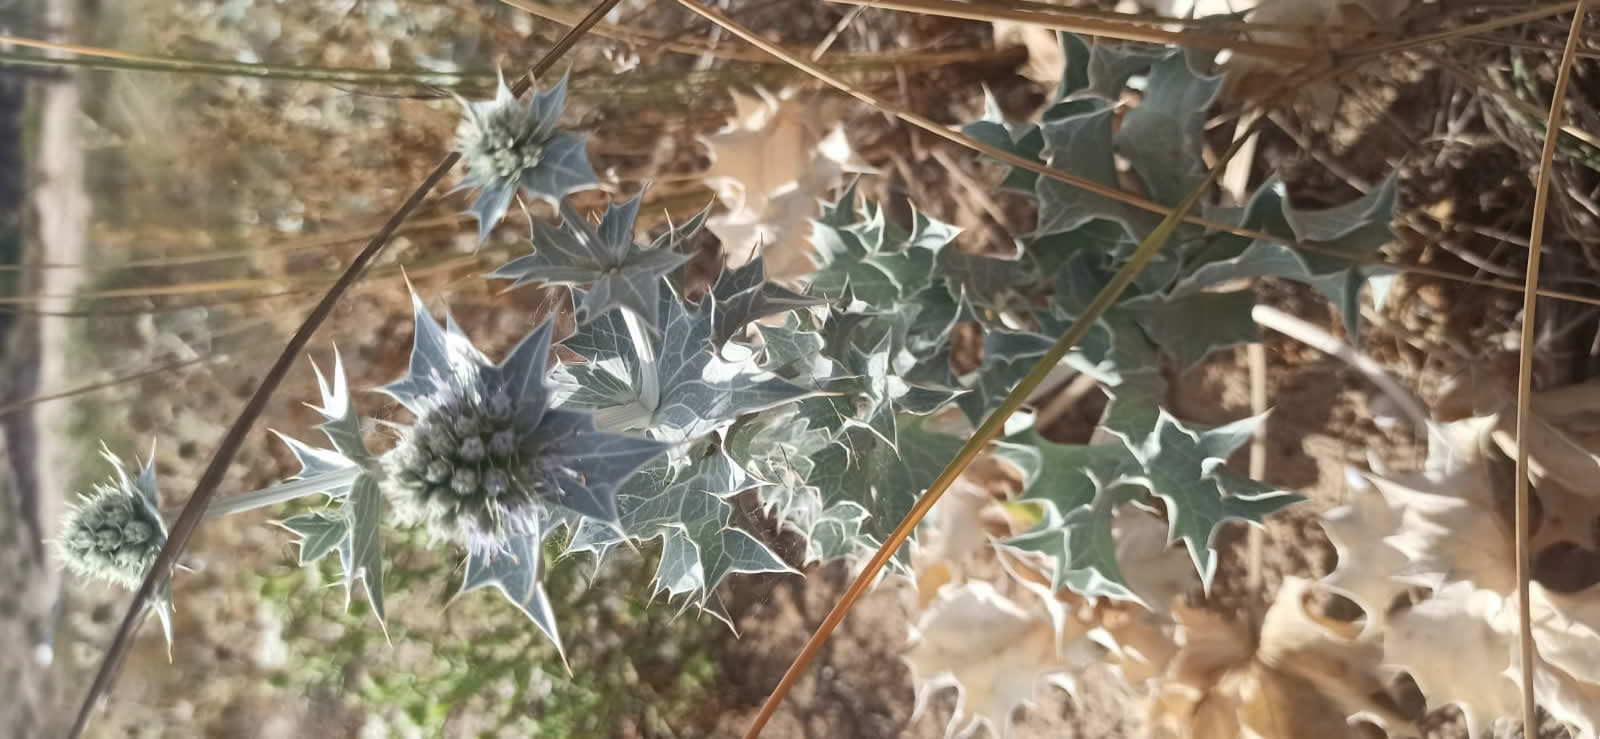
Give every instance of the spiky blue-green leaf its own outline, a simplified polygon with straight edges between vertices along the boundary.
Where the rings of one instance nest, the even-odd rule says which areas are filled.
[[[1359,291],[1370,278],[1390,274],[1391,269],[1365,264],[1384,245],[1392,240],[1391,222],[1397,181],[1390,176],[1359,199],[1338,207],[1320,211],[1303,211],[1289,206],[1281,183],[1274,179],[1262,185],[1243,208],[1209,208],[1209,218],[1317,246],[1318,251],[1300,250],[1278,243],[1224,234],[1216,235],[1190,257],[1201,265],[1179,280],[1170,293],[1174,297],[1190,296],[1214,284],[1245,278],[1276,277],[1302,282],[1318,290],[1342,312],[1347,332],[1354,336],[1359,331]]]
[[[847,356],[852,347],[859,347],[876,339],[870,329],[877,320],[884,317],[884,313],[863,305],[854,299],[853,292],[847,288],[841,300],[830,306],[819,330],[824,343],[822,354],[837,361]]]
[[[337,545],[344,571],[346,588],[353,590],[355,582],[359,581],[373,613],[382,628],[386,622],[382,583],[383,563],[379,530],[383,500],[376,481],[370,474],[362,474],[354,481],[346,504],[339,509],[345,513],[348,535],[340,539]]]
[[[502,549],[470,553],[466,561],[464,578],[457,596],[484,588],[493,588],[500,591],[508,601],[530,619],[538,630],[556,647],[564,662],[566,658],[553,610],[541,582],[540,544],[542,540],[538,531],[510,538]]]
[[[820,496],[808,482],[816,468],[812,456],[832,444],[833,434],[824,429],[812,429],[793,408],[784,408],[748,417],[730,427],[723,448],[758,484],[756,491],[764,512],[772,516],[782,525],[803,534],[821,508]]]
[[[1059,83],[1049,101],[1050,105],[1043,116],[1045,121],[1079,112],[1073,105],[1082,101],[1070,100],[1090,87],[1089,69],[1091,56],[1093,52],[1092,44],[1083,37],[1076,34],[1057,31],[1056,37],[1062,51],[1063,67]],[[1053,115],[1051,111],[1061,111]]]
[[[1136,308],[1149,298],[1128,298],[1108,309],[1065,358],[1064,363],[1109,385],[1119,384],[1124,374],[1151,371],[1159,368],[1158,349],[1138,324]],[[1045,335],[1058,336],[1070,328],[1071,320],[1057,308],[1036,314]]]
[[[419,413],[425,409],[426,399],[447,384],[454,371],[452,363],[452,351],[457,350],[462,342],[447,335],[444,329],[435,321],[418,294],[411,291],[414,330],[412,351],[409,356],[407,373],[400,379],[378,388],[414,413]]]
[[[909,297],[930,284],[938,252],[957,236],[959,229],[917,212],[912,232],[908,234],[886,221],[882,209],[868,201],[865,218],[842,226],[831,225],[823,220],[814,221],[812,242],[823,262],[807,286],[811,294],[837,299],[849,288],[855,296],[873,306],[889,306]]]
[[[1006,437],[1010,444],[1035,451],[1039,461],[1032,475],[1024,475],[1024,493],[1022,500],[1036,502],[1047,506],[1061,517],[1091,502],[1100,483],[1121,477],[1136,461],[1124,444],[1117,442],[1083,445],[1058,443],[1042,438],[1034,428]]]
[[[1031,123],[1014,123],[1005,117],[993,95],[986,87],[985,92],[985,111],[981,119],[963,125],[960,130],[966,135],[1003,151],[1043,164],[1044,139],[1038,126]],[[1007,175],[999,185],[1000,189],[1032,196],[1038,173],[1006,163],[998,162],[1007,169]]]
[[[1045,123],[1042,128],[1050,164],[1054,168],[1069,171],[1085,179],[1115,189],[1119,186],[1113,155],[1113,123],[1116,108],[1106,104],[1095,110]],[[1099,193],[1094,193],[1054,179],[1042,177],[1036,183],[1036,196],[1039,202],[1038,222],[1034,234],[1040,236],[1070,231],[1097,219],[1111,220],[1121,224],[1133,240],[1140,240],[1160,222],[1159,216]]]
[[[819,333],[802,329],[799,320],[790,315],[782,326],[758,325],[757,329],[762,338],[763,350],[763,368],[773,371],[777,371],[796,363],[813,359],[822,351],[824,344],[823,338]]]
[[[1021,290],[1035,281],[1026,263],[1017,258],[997,257],[969,253],[952,248],[941,250],[938,257],[938,271],[955,298],[964,297],[979,307],[1005,308],[1021,300]]]
[[[1108,484],[1091,493],[1090,501],[1034,530],[1007,540],[1004,545],[1045,555],[1052,560],[1052,589],[1066,588],[1085,596],[1142,602],[1126,582],[1120,569],[1112,524],[1117,508],[1144,494],[1140,487],[1124,484]]]
[[[720,347],[743,331],[747,325],[764,318],[823,303],[821,299],[802,295],[766,279],[764,268],[764,258],[760,254],[748,263],[736,269],[725,269],[711,291],[716,299],[717,308],[712,339],[714,345]]]
[[[1121,373],[1118,384],[1104,388],[1110,399],[1101,420],[1101,425],[1109,432],[1131,448],[1140,447],[1155,429],[1167,391],[1167,383],[1158,368],[1152,367],[1141,370]]]
[[[590,414],[557,409],[548,412],[540,430],[542,436],[541,456],[544,466],[541,470],[553,495],[546,501],[600,521],[613,521],[617,519],[616,494],[618,486],[644,465],[667,450],[667,444],[636,436],[597,430]]]
[[[1147,336],[1176,361],[1179,370],[1187,369],[1197,363],[1214,350],[1238,344],[1259,341],[1259,334],[1251,314],[1256,302],[1253,290],[1240,290],[1222,293],[1205,292],[1170,300],[1149,299],[1141,301],[1136,309],[1137,322]]]
[[[334,550],[349,534],[349,523],[346,518],[318,513],[309,513],[291,517],[277,523],[299,537],[298,563],[303,566],[319,560],[329,552]]]
[[[1248,418],[1219,427],[1209,428],[1185,424],[1162,410],[1155,429],[1142,446],[1132,450],[1143,470],[1134,479],[1166,502],[1171,541],[1183,541],[1203,582],[1208,588],[1217,568],[1217,554],[1213,546],[1214,535],[1223,522],[1235,518],[1259,524],[1265,516],[1301,499],[1298,495],[1258,483],[1226,469],[1226,458],[1248,441],[1263,417]]]
[[[605,396],[581,392],[567,399],[570,406],[598,409],[637,404],[649,414],[648,428],[660,438],[671,440],[693,439],[739,416],[792,402],[814,392],[756,367],[752,357],[730,362],[721,357],[713,344],[714,316],[717,308],[715,295],[707,295],[696,308],[686,307],[669,288],[662,291],[658,313],[662,319],[661,335],[647,337],[655,361],[647,366],[635,350],[626,325],[620,316],[606,315],[580,328],[565,344],[591,362],[586,381],[597,381],[601,374],[610,376]],[[659,394],[653,408],[644,391],[652,381]]]
[[[618,494],[619,525],[613,533],[586,526],[572,544],[572,549],[602,553],[626,537],[639,540],[663,537],[663,557],[658,567],[656,588],[672,596],[689,595],[699,606],[706,604],[712,592],[729,574],[790,571],[774,553],[748,533],[730,522],[734,508],[724,499],[757,484],[723,451],[696,451],[697,459],[674,472],[665,461],[657,462],[626,481]]]
[[[313,407],[325,420],[318,427],[330,441],[337,452],[351,463],[366,466],[374,459],[367,449],[362,438],[360,419],[351,405],[348,384],[340,355],[335,349],[335,361],[331,378],[326,376],[313,364],[321,398],[322,405]]]
[[[911,509],[915,502],[963,446],[963,439],[926,429],[922,419],[907,417],[898,420],[899,445],[897,450],[866,429],[850,429],[833,445],[812,456],[816,468],[810,481],[819,491],[824,511],[842,503],[852,503],[866,511],[868,516],[859,529],[865,547],[872,547],[882,543]],[[898,568],[907,566],[907,549],[900,548],[892,561]]]
[[[632,311],[654,329],[660,324],[657,310],[664,277],[689,260],[689,256],[670,248],[646,248],[634,242],[633,231],[643,193],[618,206],[608,207],[598,225],[588,223],[568,199],[560,202],[561,222],[559,228],[533,221],[533,254],[515,259],[492,272],[489,277],[513,280],[513,288],[528,284],[583,285],[589,286],[577,302],[577,320],[584,324],[618,307]]]
[[[1089,222],[1077,228],[1055,234],[1028,236],[1021,239],[1024,260],[1032,263],[1032,270],[1042,282],[1049,283],[1056,280],[1070,260],[1081,258],[1103,260],[1109,255],[1130,253],[1137,245],[1127,234],[1120,224],[1112,221],[1097,220]]]
[[[889,387],[890,365],[890,337],[884,334],[872,349],[864,350],[852,345],[845,348],[842,360],[836,363],[840,373],[823,381],[818,387],[827,394],[801,400],[798,407],[798,418],[808,423],[808,428],[823,429],[834,435],[849,425],[858,425],[872,431],[889,444],[895,444],[894,418]]]
[[[672,533],[687,539],[697,550],[700,570],[698,579],[699,601],[703,605],[729,574],[794,573],[771,549],[744,529],[729,524],[732,507],[726,502],[711,496],[702,496],[690,499],[690,505],[684,511],[685,517],[683,530]],[[693,581],[694,575],[692,571],[679,581]]]
[[[538,165],[525,171],[520,182],[522,191],[552,201],[578,191],[593,189],[597,184],[597,176],[587,157],[585,136],[567,131],[555,131],[545,143],[543,155]]]
[[[966,387],[967,392],[959,396],[955,401],[965,414],[969,422],[975,426],[1000,406],[1004,399],[1022,378],[1030,372],[1037,359],[1046,353],[1054,342],[1049,337],[1033,333],[995,328],[985,333],[982,365]]]
[[[1103,43],[1097,40],[1091,47],[1087,63],[1086,86],[1080,93],[1112,101],[1118,100],[1130,79],[1162,59],[1177,54],[1164,48],[1128,43]]]
[[[274,431],[275,435],[287,446],[301,468],[295,476],[300,479],[307,479],[346,469],[355,464],[337,451],[323,449],[311,446],[284,434]]]
[[[862,537],[862,527],[870,515],[865,508],[853,502],[841,502],[829,507],[808,523],[805,533],[806,541],[805,561],[809,563],[838,561],[852,559],[870,550],[869,540]]]
[[[1205,121],[1211,105],[1222,85],[1222,76],[1201,76],[1194,72],[1182,53],[1171,53],[1152,65],[1141,103],[1123,117],[1115,141],[1118,152],[1128,159],[1135,172],[1139,174],[1151,200],[1174,207],[1203,183],[1207,168],[1201,157]]]

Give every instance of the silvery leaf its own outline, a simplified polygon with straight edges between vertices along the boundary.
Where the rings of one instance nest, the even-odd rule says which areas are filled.
[[[348,384],[340,356],[335,349],[335,362],[331,379],[325,376],[312,362],[320,392],[322,405],[313,407],[325,420],[318,427],[328,438],[338,453],[355,464],[364,465],[370,464],[373,460],[362,439],[360,419],[351,406]]]
[[[560,201],[561,223],[559,229],[537,220],[533,222],[533,254],[510,261],[492,273],[489,277],[514,280],[513,287],[532,284],[588,285],[587,291],[575,297],[579,323],[589,323],[617,308],[630,310],[652,328],[659,326],[657,307],[664,277],[688,260],[689,256],[670,249],[643,247],[635,243],[632,236],[642,194],[621,205],[607,208],[598,226],[588,223],[569,200]]]
[[[1203,182],[1207,168],[1200,155],[1203,147],[1204,123],[1211,105],[1222,85],[1222,76],[1204,77],[1195,74],[1181,53],[1172,53],[1152,65],[1141,104],[1125,114],[1115,138],[1117,151],[1125,157],[1140,176],[1151,199],[1162,204],[1175,207]]]
[[[521,190],[551,202],[555,202],[575,192],[595,188],[598,179],[587,157],[585,136],[566,131],[557,131],[545,142],[543,152],[538,165],[523,172],[520,182]]]
[[[413,312],[414,336],[408,371],[404,377],[379,389],[414,413],[420,413],[424,408],[422,401],[439,390],[445,378],[452,373],[452,343],[446,333],[432,317],[420,297],[413,289],[411,293]]]
[[[985,87],[985,112],[983,118],[963,125],[960,130],[966,135],[1008,153],[1043,164],[1044,139],[1038,126],[1030,123],[1017,124],[1007,120],[990,91]],[[1007,169],[1007,175],[999,185],[1000,189],[1032,196],[1038,173],[1002,162],[998,162]]]
[[[1259,524],[1266,515],[1303,498],[1298,495],[1264,485],[1229,471],[1224,465],[1228,456],[1249,440],[1262,419],[1258,416],[1213,428],[1187,425],[1161,410],[1155,430],[1141,447],[1131,450],[1144,469],[1131,477],[1167,504],[1171,540],[1185,543],[1204,585],[1208,588],[1217,568],[1217,554],[1213,546],[1216,531],[1226,520],[1239,519]]]
[[[1048,122],[1042,126],[1050,164],[1053,168],[1066,170],[1101,185],[1116,189],[1118,185],[1112,136],[1115,108],[1107,104],[1092,111]],[[1036,196],[1039,202],[1038,224],[1033,235],[1040,236],[1070,231],[1097,219],[1111,220],[1120,224],[1134,241],[1140,240],[1160,222],[1159,216],[1126,203],[1054,179],[1042,177],[1036,182]]]
[[[930,284],[937,253],[960,232],[952,226],[917,212],[912,233],[907,234],[885,221],[883,211],[870,201],[865,204],[866,216],[864,220],[853,220],[842,226],[832,225],[822,220],[813,221],[813,243],[823,262],[808,284],[808,293],[834,299],[842,297],[848,289],[857,297],[873,306],[888,306],[906,299]],[[841,198],[838,213],[846,213],[844,202]]]
[[[747,325],[761,319],[794,310],[824,303],[822,299],[804,296],[765,278],[764,257],[758,255],[748,263],[736,269],[724,269],[712,291],[716,299],[717,311],[714,317],[713,345],[720,348],[728,341],[741,333]]]
[[[319,513],[309,513],[295,516],[277,523],[299,537],[298,563],[303,566],[318,560],[337,547],[349,534],[349,521],[341,517],[334,517]]]
[[[1251,314],[1256,302],[1253,290],[1240,290],[1226,293],[1206,292],[1166,301],[1157,300],[1145,301],[1137,310],[1137,322],[1147,336],[1174,358],[1180,371],[1192,366],[1216,349],[1259,340],[1259,334]]]
[[[337,547],[345,573],[347,588],[351,588],[358,579],[381,628],[385,626],[385,611],[382,586],[383,564],[379,527],[383,500],[375,479],[370,474],[362,474],[354,481],[346,504],[340,508],[345,512],[349,535],[339,540]]]
[[[662,317],[661,335],[648,338],[653,345],[655,383],[659,389],[659,404],[650,411],[649,428],[662,439],[679,440],[697,437],[739,416],[795,401],[814,392],[755,367],[753,357],[731,362],[720,357],[712,343],[716,297],[708,294],[697,308],[687,308],[668,287],[662,291],[658,315]],[[602,359],[601,348],[618,346],[629,340],[621,321],[597,321],[581,328],[564,343],[581,354],[592,351],[591,362]],[[632,402],[643,402],[644,376],[621,377],[623,373],[644,372],[637,359],[625,367],[597,363],[598,371],[609,372],[614,380],[628,384]],[[623,400],[612,395],[612,403]]]
[[[502,551],[468,555],[463,583],[456,597],[479,589],[491,587],[500,591],[508,601],[530,619],[538,630],[556,647],[564,663],[566,658],[555,618],[548,598],[541,583],[540,536],[536,533],[511,538]]]

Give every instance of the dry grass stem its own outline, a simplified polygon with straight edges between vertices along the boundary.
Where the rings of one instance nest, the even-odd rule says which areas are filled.
[[[1523,735],[1535,737],[1538,728],[1535,701],[1536,646],[1532,636],[1530,593],[1531,568],[1529,535],[1531,530],[1528,431],[1532,413],[1531,388],[1537,332],[1536,314],[1540,264],[1551,177],[1566,94],[1582,32],[1587,0],[1580,0],[1576,5],[1554,88],[1536,181],[1520,333],[1520,357],[1517,390],[1516,441],[1515,533]]]
[[[1081,18],[1072,18],[1000,6],[944,0],[829,0],[837,3],[870,6],[893,10],[978,21],[1007,21],[1024,23],[1055,30],[1129,41],[1163,44],[1176,44],[1193,48],[1217,51],[1230,50],[1237,54],[1268,60],[1304,64],[1328,60],[1328,54],[1311,43],[1304,46],[1292,46],[1223,37],[1214,34],[1185,31],[1172,31],[1143,24]]]

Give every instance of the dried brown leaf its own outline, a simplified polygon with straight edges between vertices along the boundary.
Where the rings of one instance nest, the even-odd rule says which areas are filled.
[[[841,125],[844,110],[836,99],[813,96],[777,96],[758,88],[754,96],[732,91],[736,112],[725,128],[701,138],[713,160],[703,177],[729,211],[708,220],[708,228],[722,241],[724,257],[730,267],[742,266],[758,253],[764,253],[767,275],[781,281],[813,272],[816,267],[809,242],[808,220],[818,213],[818,199],[839,183],[845,172],[870,172],[872,168],[855,155]]]
[[[1177,608],[1182,648],[1152,699],[1147,713],[1154,736],[1166,739],[1229,739],[1238,736],[1284,739],[1299,737],[1355,737],[1361,734],[1348,723],[1352,715],[1367,718],[1387,727],[1395,735],[1413,735],[1416,728],[1391,711],[1378,675],[1379,651],[1376,641],[1350,640],[1330,629],[1305,609],[1308,580],[1287,577],[1264,622],[1257,642],[1240,625],[1213,613],[1190,608]]]
[[[1028,596],[1016,601],[1003,595],[991,585],[982,581],[943,587],[912,629],[912,645],[905,658],[912,669],[917,689],[915,716],[925,710],[930,696],[946,687],[956,687],[959,700],[946,732],[947,736],[972,736],[986,727],[1002,736],[1008,734],[1014,709],[1033,702],[1040,688],[1053,675],[1079,671],[1098,661],[1099,651],[1084,636],[1083,629],[1059,647],[1056,628],[1042,603]]]

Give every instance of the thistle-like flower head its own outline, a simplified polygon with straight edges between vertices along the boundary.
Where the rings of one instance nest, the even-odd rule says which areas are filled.
[[[94,486],[93,490],[69,510],[62,523],[60,536],[55,542],[58,555],[67,568],[77,576],[108,581],[129,589],[137,588],[167,540],[167,529],[160,515],[153,461],[146,464],[136,477],[130,477],[121,460],[104,448],[101,453],[113,465],[116,475],[111,480]]]
[[[428,527],[435,536],[461,544],[471,553],[483,554],[501,550],[509,539],[549,531],[552,520],[574,514],[607,522],[617,521],[615,490],[619,483],[666,447],[654,441],[598,431],[589,415],[550,407],[550,395],[544,379],[552,329],[549,320],[532,330],[499,365],[490,363],[450,320],[442,331],[415,295],[416,334],[409,375],[382,389],[415,413],[416,422],[402,433],[400,443],[383,457],[388,491],[401,518]]]
[[[481,191],[469,212],[479,219],[480,241],[501,220],[517,190],[555,202],[570,193],[593,187],[598,180],[587,158],[584,137],[556,127],[565,106],[567,83],[566,76],[548,91],[535,91],[525,105],[514,96],[502,76],[493,101],[462,102],[466,112],[458,127],[456,145],[466,163],[467,173],[458,189],[475,188]]]

